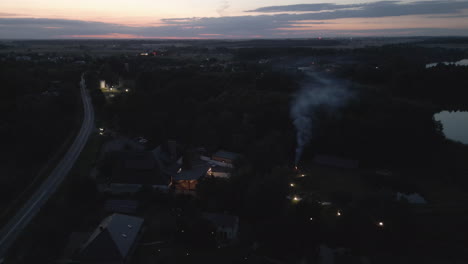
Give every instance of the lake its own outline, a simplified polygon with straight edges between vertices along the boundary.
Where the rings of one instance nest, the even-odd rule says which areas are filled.
[[[443,125],[443,131],[446,137],[452,140],[461,142],[468,145],[468,112],[455,112],[443,111],[434,115],[435,120],[440,121]]]
[[[450,65],[463,66],[468,66],[468,59],[464,59],[456,62],[440,62],[446,65]],[[431,64],[426,64],[426,68],[429,68],[437,66],[440,63],[429,63]]]

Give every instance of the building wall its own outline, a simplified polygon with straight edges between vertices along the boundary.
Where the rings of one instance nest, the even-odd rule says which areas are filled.
[[[198,183],[198,181],[196,180],[178,180],[180,181],[176,181],[175,186],[177,190],[195,190]]]
[[[229,178],[231,175],[231,173],[227,172],[211,172],[211,175],[214,177],[225,178]]]

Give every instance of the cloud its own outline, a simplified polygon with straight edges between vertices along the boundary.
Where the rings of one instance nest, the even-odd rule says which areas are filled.
[[[290,14],[301,17],[305,17],[309,19],[322,20],[345,18],[362,18],[385,17],[393,16],[416,15],[449,14],[456,14],[460,13],[462,9],[468,9],[468,1],[442,1],[439,0],[435,1],[421,1],[405,3],[404,1],[382,1],[363,4],[344,5],[328,4],[312,4],[294,5],[276,6],[264,7],[248,11],[249,12],[258,12],[262,13],[277,12],[303,12],[307,11],[312,12],[328,10],[326,12],[299,14]]]
[[[273,6],[263,7],[252,10],[245,11],[247,12],[273,13],[276,12],[313,12],[329,10],[333,10],[349,8],[354,8],[363,6],[364,4],[341,5],[330,3],[319,3],[317,4],[299,4],[293,5]]]
[[[334,4],[312,4],[260,7],[242,16],[199,17],[185,18],[172,18],[162,19],[159,26],[130,26],[108,23],[78,20],[36,18],[0,17],[0,38],[45,38],[140,38],[241,38],[262,37],[269,38],[292,37],[339,36],[358,34],[391,35],[468,35],[468,22],[463,22],[464,9],[468,9],[468,0],[460,1],[437,1],[420,1],[407,3],[400,1],[383,1],[361,4],[344,5]],[[398,20],[390,20],[391,29],[387,28],[373,31],[361,30],[369,27],[365,24],[375,18],[384,20],[390,17],[409,16],[414,15],[423,16],[429,19],[450,20],[458,23],[456,27],[440,25],[425,26],[416,19],[409,29],[403,29],[398,26]],[[351,30],[339,30],[339,19],[353,19],[358,18],[362,29],[346,27]],[[228,2],[222,2],[219,10],[221,16],[228,7]],[[333,29],[324,30],[325,26],[334,24]],[[378,23],[373,27],[379,27]]]
[[[21,14],[9,13],[0,12],[0,17],[16,17],[21,16]]]

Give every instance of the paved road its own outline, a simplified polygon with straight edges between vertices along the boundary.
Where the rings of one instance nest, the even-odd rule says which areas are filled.
[[[94,113],[90,98],[85,86],[85,82],[82,74],[80,85],[81,87],[81,95],[84,108],[84,116],[81,128],[73,143],[47,179],[42,184],[25,204],[17,213],[0,231],[0,264],[8,249],[12,244],[21,232],[28,224],[56,190],[67,175],[77,159],[88,140],[89,136],[93,129],[94,125]]]

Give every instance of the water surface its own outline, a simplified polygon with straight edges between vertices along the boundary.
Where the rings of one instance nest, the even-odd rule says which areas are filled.
[[[443,131],[446,137],[453,140],[461,142],[468,145],[468,112],[454,112],[444,111],[434,115],[436,121],[440,121],[443,125]]]
[[[446,65],[450,65],[463,66],[468,66],[468,59],[464,59],[456,62],[440,62]],[[429,68],[437,66],[440,63],[429,63],[431,64],[426,64],[426,68]]]

